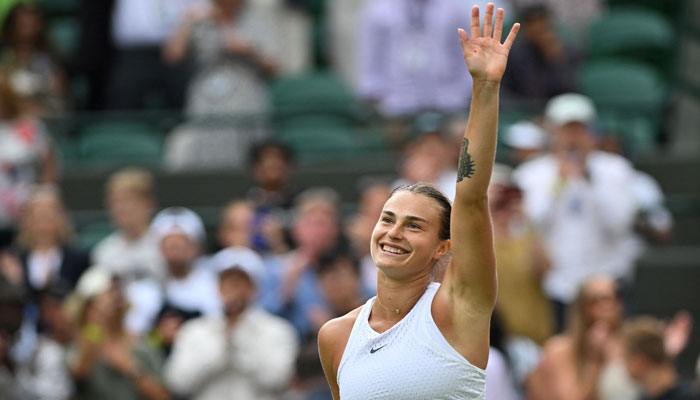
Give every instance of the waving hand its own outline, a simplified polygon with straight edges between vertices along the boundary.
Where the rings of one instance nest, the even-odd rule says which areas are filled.
[[[506,67],[508,55],[519,30],[520,24],[514,24],[504,43],[501,45],[501,39],[503,27],[503,9],[499,8],[496,13],[495,26],[493,22],[494,5],[489,3],[486,8],[483,30],[481,30],[479,18],[479,9],[476,5],[472,10],[469,36],[463,29],[459,29],[464,58],[474,81],[500,82]]]

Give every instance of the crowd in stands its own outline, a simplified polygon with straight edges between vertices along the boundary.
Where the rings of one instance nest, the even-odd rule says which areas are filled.
[[[316,336],[321,325],[364,304],[376,291],[377,272],[368,244],[384,203],[397,185],[428,181],[453,199],[457,164],[471,87],[458,46],[457,28],[466,25],[472,3],[450,0],[86,0],[74,9],[81,26],[73,54],[57,49],[49,36],[49,1],[2,2],[0,77],[0,399],[254,399],[317,400],[331,398],[318,358]],[[634,168],[621,132],[603,132],[599,124],[604,106],[583,95],[577,77],[587,53],[582,39],[588,26],[607,11],[606,1],[500,0],[494,3],[518,15],[524,30],[514,46],[502,86],[503,104],[526,104],[533,112],[501,129],[504,154],[495,167],[489,191],[499,282],[499,297],[493,319],[486,399],[698,400],[698,386],[678,374],[675,361],[690,339],[693,317],[681,310],[669,321],[630,315],[635,264],[648,246],[666,243],[674,226],[658,182]],[[159,207],[157,174],[145,166],[127,166],[109,174],[104,183],[103,204],[114,231],[90,248],[82,248],[59,190],[63,163],[46,119],[82,111],[135,111],[156,107],[180,111],[184,117],[166,138],[163,168],[180,171],[196,168],[249,168],[253,187],[222,205],[215,227],[207,226],[196,212],[183,206]],[[384,129],[379,133],[399,160],[394,177],[369,177],[358,186],[358,200],[349,211],[343,198],[329,187],[298,187],[294,179],[296,149],[275,137],[269,84],[322,66],[336,74]],[[81,101],[74,94],[81,81],[88,86]]]

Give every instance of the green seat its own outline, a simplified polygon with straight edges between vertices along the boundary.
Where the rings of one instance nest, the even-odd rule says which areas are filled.
[[[90,125],[82,129],[79,144],[81,159],[84,163],[95,164],[133,164],[156,165],[161,162],[162,148],[162,139],[161,132],[148,124],[134,121],[112,121],[108,122],[101,122]]]
[[[664,16],[652,10],[639,7],[620,7],[612,9],[589,27],[588,34],[589,51],[592,58],[623,57],[648,62],[665,73],[670,69],[675,36],[672,25]]]
[[[666,88],[654,70],[644,64],[612,60],[590,62],[582,67],[580,78],[581,91],[592,99],[597,105],[601,127],[607,131],[620,133],[630,148],[635,152],[651,150],[655,145],[662,119],[661,114],[666,96]]]
[[[331,124],[336,125],[338,120],[352,121],[357,116],[358,106],[350,89],[339,79],[331,74],[322,72],[312,72],[307,74],[281,79],[272,84],[270,91],[275,121],[283,123],[293,119],[304,119],[308,117],[317,118],[320,114],[331,120]]]
[[[69,17],[54,18],[49,25],[48,30],[48,37],[53,47],[63,59],[70,59],[75,53],[78,44],[80,32],[80,25],[77,19]]]
[[[355,132],[350,129],[339,127],[330,128],[320,127],[299,127],[297,128],[284,130],[279,132],[279,139],[291,147],[301,162],[305,163],[323,160],[332,160],[345,157],[349,158],[357,155],[360,145]]]

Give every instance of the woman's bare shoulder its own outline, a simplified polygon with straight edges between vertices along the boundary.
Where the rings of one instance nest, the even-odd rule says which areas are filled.
[[[363,306],[361,306],[342,316],[327,321],[321,328],[318,335],[319,339],[319,344],[322,345],[324,341],[328,341],[334,343],[342,342],[345,345],[349,337],[355,322]]]

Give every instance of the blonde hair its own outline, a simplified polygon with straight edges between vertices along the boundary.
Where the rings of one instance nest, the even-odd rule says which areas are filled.
[[[110,176],[106,184],[106,193],[108,196],[116,193],[126,193],[135,195],[144,198],[152,198],[155,196],[154,189],[154,182],[153,175],[147,170],[133,167],[129,167],[116,172]]]
[[[34,206],[41,202],[47,201],[53,203],[59,216],[59,244],[64,244],[71,240],[74,236],[74,229],[68,217],[58,189],[52,185],[43,185],[37,187],[28,198],[23,207],[20,220],[17,242],[22,246],[29,249],[33,244],[35,239],[32,234],[29,226],[31,222],[29,219]]]

